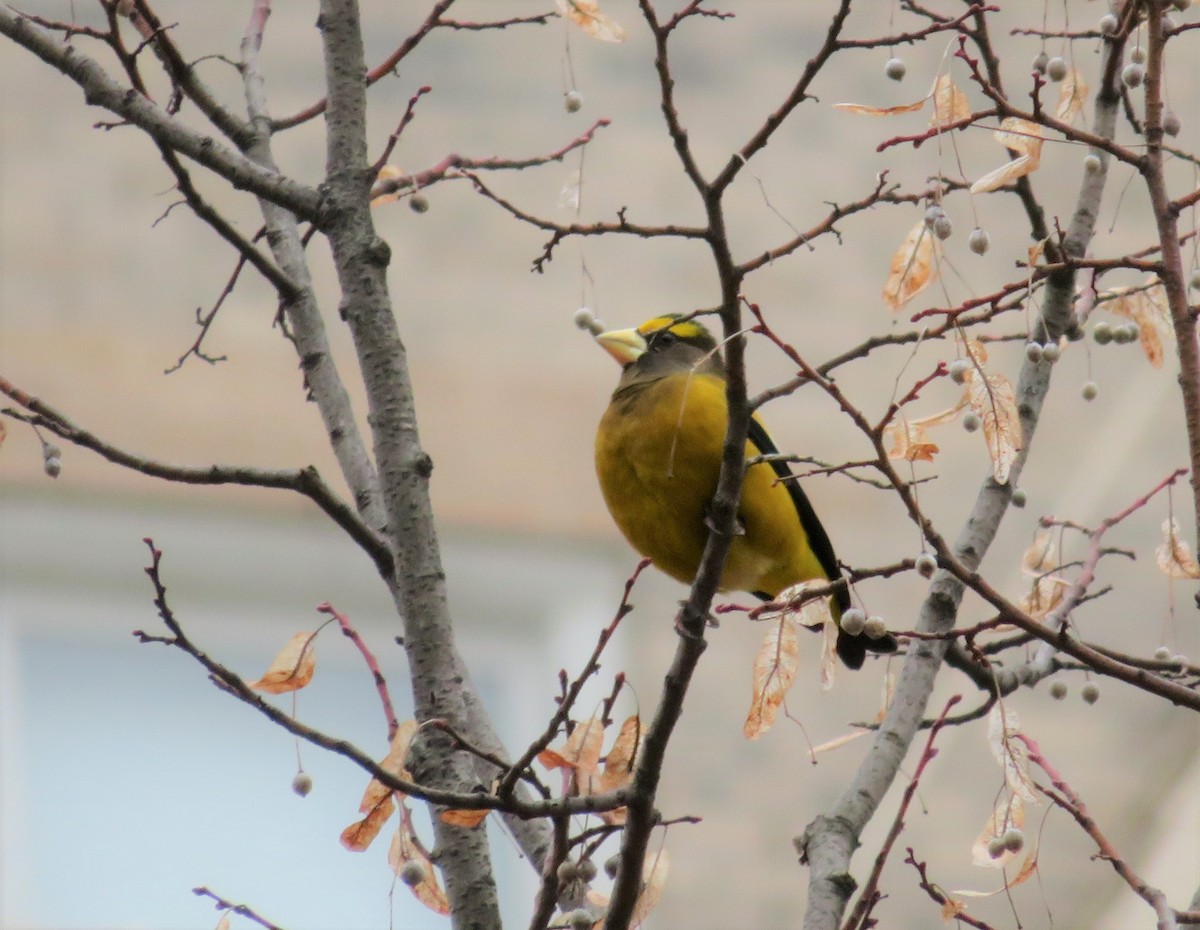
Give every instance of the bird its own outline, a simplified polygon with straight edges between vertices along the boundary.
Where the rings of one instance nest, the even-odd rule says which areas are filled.
[[[602,494],[612,518],[630,545],[668,576],[690,586],[697,572],[711,526],[709,510],[717,485],[728,419],[725,367],[714,338],[696,318],[667,313],[650,319],[635,328],[597,332],[593,338],[622,366],[621,378],[599,423],[595,444],[595,464]],[[746,468],[737,514],[737,526],[719,584],[722,591],[744,591],[768,601],[802,580],[837,580],[843,576],[831,542],[812,506],[757,415],[751,418],[746,446],[746,457],[773,456]],[[867,652],[893,652],[897,643],[890,633],[873,639],[860,632],[853,634],[839,627],[836,650],[846,667],[861,668]],[[832,606],[835,621],[851,606],[848,590],[843,586],[833,595]]]

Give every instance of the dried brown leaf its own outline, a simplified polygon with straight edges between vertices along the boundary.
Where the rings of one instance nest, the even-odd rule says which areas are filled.
[[[602,719],[594,716],[588,720],[577,723],[560,754],[575,768],[578,781],[582,782],[585,778],[589,778],[597,770],[602,748],[604,732],[604,724]]]
[[[891,259],[888,276],[883,290],[883,300],[889,309],[896,312],[917,294],[938,278],[937,261],[941,253],[940,244],[922,217],[910,230],[899,248]]]
[[[398,778],[411,781],[411,773],[403,766],[412,741],[419,727],[414,719],[399,725],[390,745],[389,752],[380,762],[380,767]],[[359,809],[364,813],[373,809],[381,799],[392,794],[392,790],[373,777],[365,790]]]
[[[439,817],[442,822],[455,826],[470,828],[476,827],[485,820],[490,811],[486,809],[448,809],[440,813]]]
[[[1024,743],[1017,737],[1020,725],[1016,712],[1002,703],[998,703],[989,714],[988,743],[994,757],[1004,771],[1006,786],[1020,800],[1035,804],[1039,802],[1039,796],[1028,771],[1028,754]]]
[[[636,754],[640,747],[643,731],[640,719],[637,715],[632,715],[624,721],[612,746],[606,756],[603,769],[597,780],[595,787],[602,792],[614,791],[627,786],[632,781]]]
[[[889,116],[918,111],[923,108],[927,97],[910,104],[903,104],[891,107],[878,107],[867,105],[851,103],[837,103],[832,106],[836,109],[858,115],[877,116]]]
[[[1021,562],[1021,572],[1030,576],[1038,576],[1056,569],[1061,565],[1060,534],[1046,530],[1037,534],[1023,554]]]
[[[927,433],[933,427],[947,423],[956,419],[965,402],[961,401],[957,405],[946,410],[919,418],[911,420],[901,415],[888,424],[885,430],[885,435],[892,443],[887,455],[891,459],[904,459],[910,461],[933,461],[935,455],[940,451],[940,447],[929,439]]]
[[[1136,287],[1123,287],[1107,290],[1100,295],[1105,309],[1112,313],[1126,318],[1137,324],[1140,343],[1144,353],[1153,367],[1161,368],[1164,362],[1164,344],[1173,342],[1174,334],[1165,290],[1157,276],[1151,276],[1146,282]]]
[[[1061,603],[1070,583],[1065,579],[1051,574],[1037,578],[1033,581],[1029,590],[1020,602],[1020,608],[1034,619],[1042,620]]]
[[[873,731],[867,728],[863,727],[813,747],[811,751],[814,755],[819,754],[837,749],[873,732]]]
[[[402,169],[395,165],[387,164],[382,167],[377,174],[375,182],[396,180],[404,176]],[[391,203],[400,199],[400,194],[394,191],[377,195],[371,198],[370,205],[374,207]]]
[[[1015,117],[1010,117],[1002,121],[1000,128],[993,132],[993,139],[1006,148],[1016,152],[1020,155],[1029,155],[1038,162],[1044,141],[1043,130],[1038,124]]]
[[[647,853],[642,870],[642,889],[634,906],[629,925],[632,930],[640,925],[661,899],[669,868],[669,859],[666,849],[660,847],[657,851]]]
[[[342,831],[340,841],[347,850],[357,852],[366,851],[396,808],[391,796],[387,796],[380,800],[367,814],[365,818],[349,826]]]
[[[969,188],[973,194],[995,190],[1037,170],[1040,164],[1040,158],[1043,141],[1041,128],[1036,124],[1010,116],[1002,122],[1001,127],[993,135],[997,142],[1018,153],[1018,157],[981,177]]]
[[[1056,118],[1063,122],[1070,123],[1079,115],[1087,99],[1088,87],[1082,76],[1081,72],[1072,67],[1060,85],[1060,91],[1055,113]]]
[[[556,5],[560,14],[581,27],[588,35],[601,41],[619,43],[625,40],[625,32],[617,22],[599,11],[599,0],[556,0]]]
[[[751,707],[743,728],[746,739],[756,739],[772,726],[780,706],[794,681],[799,659],[799,641],[795,623],[786,615],[771,623],[754,663]]]
[[[944,922],[948,922],[966,912],[966,907],[965,903],[947,895],[941,909],[941,916]]]
[[[766,611],[760,616],[763,620],[786,616],[800,625],[812,630],[820,630],[826,621],[832,617],[830,598],[826,597],[808,599],[798,608],[786,607],[777,611]],[[786,588],[776,596],[776,602],[786,604],[800,597],[809,589],[827,584],[826,579],[811,579]]]
[[[989,375],[981,378],[976,370],[968,372],[967,399],[973,411],[979,416],[989,455],[993,464],[993,478],[1000,485],[1006,484],[1013,464],[1022,448],[1023,435],[1014,392],[1011,382],[1004,375]]]
[[[549,748],[541,751],[536,757],[539,762],[546,768],[552,770],[558,768],[574,768],[574,764],[557,751]]]
[[[1002,837],[1009,828],[1022,829],[1025,821],[1024,806],[1021,797],[1005,795],[996,801],[993,811],[972,846],[972,863],[980,867],[998,869],[1002,868],[1015,857],[1016,853],[1005,849],[1000,856],[993,858],[988,851],[988,845],[995,838]]]
[[[295,634],[275,657],[262,677],[248,685],[251,688],[275,694],[291,692],[305,687],[311,680],[315,667],[315,652],[313,642],[316,633],[306,632]]]
[[[1171,516],[1161,524],[1165,540],[1156,548],[1156,559],[1159,569],[1170,578],[1189,579],[1200,578],[1200,567],[1187,542],[1181,537],[1178,522]]]
[[[823,625],[822,647],[819,668],[819,676],[820,688],[823,693],[831,690],[835,682],[837,665],[837,657],[836,646],[839,633],[839,625],[830,615]]]
[[[966,95],[955,85],[949,74],[940,74],[936,80],[930,94],[934,104],[934,112],[930,120],[930,127],[944,126],[958,121],[970,117],[971,111]]]
[[[388,861],[394,873],[399,876],[405,864],[410,861],[419,861],[424,868],[424,879],[419,883],[410,887],[417,899],[435,913],[447,915],[451,912],[448,900],[440,885],[433,863],[411,836],[406,825],[402,825],[394,836],[389,850]]]

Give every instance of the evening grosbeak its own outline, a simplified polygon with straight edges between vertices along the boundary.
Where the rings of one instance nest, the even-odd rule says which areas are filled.
[[[613,519],[632,547],[671,577],[689,585],[696,575],[709,532],[709,507],[716,490],[727,423],[726,381],[723,362],[712,336],[698,321],[665,314],[632,329],[598,333],[596,340],[622,367],[621,378],[597,430],[594,459],[602,492]],[[746,471],[738,510],[738,529],[730,547],[720,583],[721,590],[749,592],[768,601],[791,586],[810,579],[831,580],[842,577],[834,550],[813,508],[785,463],[774,460],[750,465]],[[839,629],[837,652],[848,668],[860,668],[867,652],[893,652],[896,639],[886,634],[876,639]],[[779,452],[756,416],[750,422],[746,447],[747,458]],[[844,587],[833,598],[833,615],[838,621],[851,602]]]

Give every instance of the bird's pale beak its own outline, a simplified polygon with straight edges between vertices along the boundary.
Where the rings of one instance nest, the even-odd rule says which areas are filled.
[[[637,329],[627,329],[604,332],[599,334],[593,338],[623,367],[633,363],[646,352],[648,347],[645,339]]]

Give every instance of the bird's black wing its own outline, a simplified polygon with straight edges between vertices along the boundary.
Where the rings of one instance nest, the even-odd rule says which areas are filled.
[[[785,462],[773,459],[769,463],[790,494],[804,530],[808,538],[809,545],[830,580],[836,580],[842,576],[833,547],[811,504]],[[762,425],[752,417],[748,429],[748,438],[762,455],[778,455],[779,451]],[[842,612],[851,606],[848,588],[841,588],[835,595],[836,604]]]

